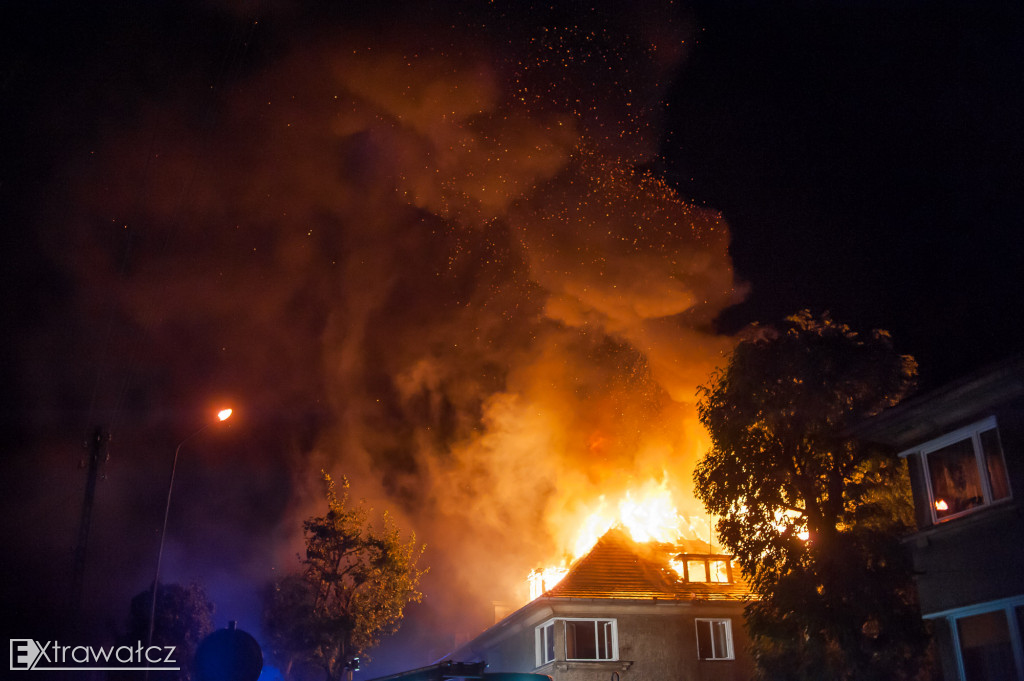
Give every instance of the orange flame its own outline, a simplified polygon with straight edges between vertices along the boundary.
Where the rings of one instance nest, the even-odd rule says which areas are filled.
[[[614,527],[622,528],[638,543],[656,542],[665,543],[675,543],[683,539],[711,540],[710,527],[706,519],[698,517],[689,518],[679,514],[670,489],[667,474],[660,481],[650,480],[642,485],[625,491],[616,502],[610,502],[604,494],[599,497],[594,507],[585,513],[571,547],[570,557],[560,566],[551,566],[534,570],[529,576],[531,601],[557,584],[569,571],[568,565],[587,554],[604,534]]]
[[[560,582],[568,572],[568,567],[547,567],[533,570],[530,574],[528,579],[530,587],[530,600],[534,600]]]
[[[638,489],[627,490],[617,503],[609,504],[605,495],[599,497],[597,508],[593,509],[582,524],[573,546],[572,559],[575,560],[586,554],[607,531],[616,526],[624,528],[634,540],[641,543],[654,541],[663,542],[675,542],[683,536],[686,519],[678,515],[666,477],[661,482],[649,481]]]

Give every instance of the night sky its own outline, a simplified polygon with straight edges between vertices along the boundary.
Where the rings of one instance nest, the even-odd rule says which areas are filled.
[[[668,475],[683,513],[698,515],[688,475],[702,448],[693,395],[747,323],[771,323],[806,306],[862,329],[887,328],[900,351],[917,357],[925,389],[1020,351],[1023,252],[1017,232],[1024,216],[1024,44],[1019,39],[1024,11],[1013,5],[966,3],[690,3],[380,3],[195,1],[139,3],[7,2],[0,12],[0,175],[5,333],[0,599],[10,637],[109,636],[123,626],[128,600],[152,579],[171,455],[217,405],[231,402],[237,417],[190,440],[182,450],[165,553],[164,579],[203,582],[217,605],[217,626],[233,618],[258,635],[257,588],[296,567],[301,520],[319,507],[319,470],[350,477],[354,495],[393,515],[427,544],[425,598],[365,676],[426,664],[484,623],[494,599],[515,603],[526,571],[559,555],[581,513],[600,495]],[[93,512],[80,614],[66,615],[85,482],[83,441],[98,426],[111,433]]]

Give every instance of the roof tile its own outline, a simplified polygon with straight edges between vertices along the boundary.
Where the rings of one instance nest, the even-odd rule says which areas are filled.
[[[680,555],[727,557],[720,554],[710,554],[708,543],[691,541],[675,544],[635,542],[619,529],[613,529],[604,535],[589,553],[574,563],[567,575],[546,593],[546,597],[579,598],[698,600],[750,600],[750,586],[736,567],[733,571],[734,581],[730,583],[686,582],[670,567],[670,561]]]

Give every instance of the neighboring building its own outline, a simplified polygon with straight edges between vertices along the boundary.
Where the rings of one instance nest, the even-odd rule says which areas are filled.
[[[747,651],[748,639],[744,628],[743,609],[749,598],[749,589],[729,555],[710,553],[708,543],[693,541],[678,544],[637,544],[620,531],[612,529],[552,589],[506,617],[448,657],[461,662],[486,662],[488,672],[529,672],[551,676],[556,681],[640,681],[746,681],[753,673],[753,663]]]
[[[1021,634],[1024,627],[1024,508],[1021,503],[1024,485],[1024,357],[981,372],[887,411],[857,430],[860,438],[892,446],[909,464],[918,531],[905,542],[913,556],[923,617],[932,623],[944,679],[968,681],[1011,680],[1024,681],[1024,648]]]

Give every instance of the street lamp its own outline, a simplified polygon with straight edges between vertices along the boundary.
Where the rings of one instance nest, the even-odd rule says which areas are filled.
[[[155,577],[153,582],[151,610],[147,641],[147,648],[152,646],[158,587],[164,544],[177,462],[180,451],[184,444],[217,423],[227,420],[232,414],[232,409],[226,408],[217,412],[217,420],[208,423],[180,441],[175,450],[167,493],[167,496],[158,552]]]

